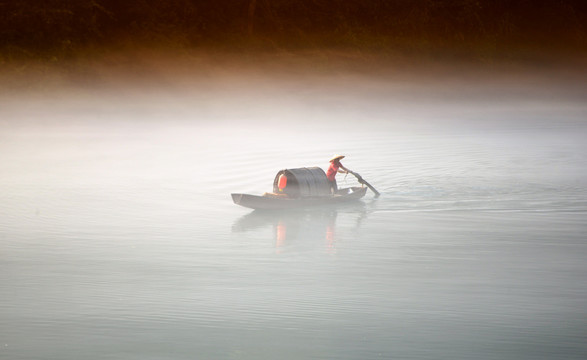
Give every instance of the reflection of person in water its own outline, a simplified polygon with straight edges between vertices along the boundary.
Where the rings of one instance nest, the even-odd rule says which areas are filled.
[[[344,167],[339,161],[346,156],[340,155],[336,155],[330,160],[330,164],[326,173],[327,178],[330,183],[331,190],[332,194],[338,190],[336,180],[336,173],[347,173],[350,171]]]
[[[326,251],[331,254],[334,254],[336,251],[336,236],[335,232],[337,212],[333,211],[327,214],[326,219]]]

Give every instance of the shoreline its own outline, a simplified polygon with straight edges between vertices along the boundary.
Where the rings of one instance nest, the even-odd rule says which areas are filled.
[[[54,59],[39,59],[24,61],[3,61],[0,80],[3,84],[0,95],[6,93],[64,87],[99,87],[138,83],[151,83],[153,87],[159,82],[186,82],[186,76],[206,79],[232,77],[279,77],[347,76],[404,78],[447,77],[465,77],[469,74],[503,75],[510,73],[539,75],[543,73],[574,74],[580,77],[587,77],[587,53],[564,54],[542,53],[526,54],[519,56],[484,58],[462,57],[439,54],[416,55],[399,52],[366,51],[354,48],[340,48],[297,50],[248,51],[230,51],[215,49],[173,50],[154,47],[144,47],[134,49],[98,51],[64,60]]]

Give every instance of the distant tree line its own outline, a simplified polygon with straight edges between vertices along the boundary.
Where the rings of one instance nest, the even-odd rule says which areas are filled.
[[[0,0],[0,53],[3,58],[34,57],[55,54],[62,56],[74,56],[88,47],[105,48],[116,46],[142,46],[154,44],[174,47],[193,48],[214,46],[252,48],[285,48],[358,47],[385,50],[401,46],[420,48],[487,48],[489,52],[524,46],[545,49],[584,49],[587,44],[587,1],[565,0],[283,0],[125,0]]]

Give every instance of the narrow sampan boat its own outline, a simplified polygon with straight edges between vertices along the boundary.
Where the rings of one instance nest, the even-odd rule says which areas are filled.
[[[309,168],[286,169],[278,172],[274,180],[273,189],[273,193],[266,193],[262,195],[253,195],[237,193],[230,194],[235,204],[254,209],[284,209],[308,207],[341,203],[360,199],[365,195],[367,188],[362,186],[339,189],[332,194],[330,184],[323,170],[318,167],[311,167]],[[361,183],[365,183],[360,177],[358,177]],[[353,175],[358,176],[354,172]]]

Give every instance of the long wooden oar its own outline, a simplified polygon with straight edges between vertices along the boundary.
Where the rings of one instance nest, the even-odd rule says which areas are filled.
[[[362,178],[359,174],[349,170],[349,174],[350,173],[356,177],[359,183],[366,185],[369,189],[373,191],[375,195],[375,197],[379,197],[380,195],[380,194],[375,188]]]

